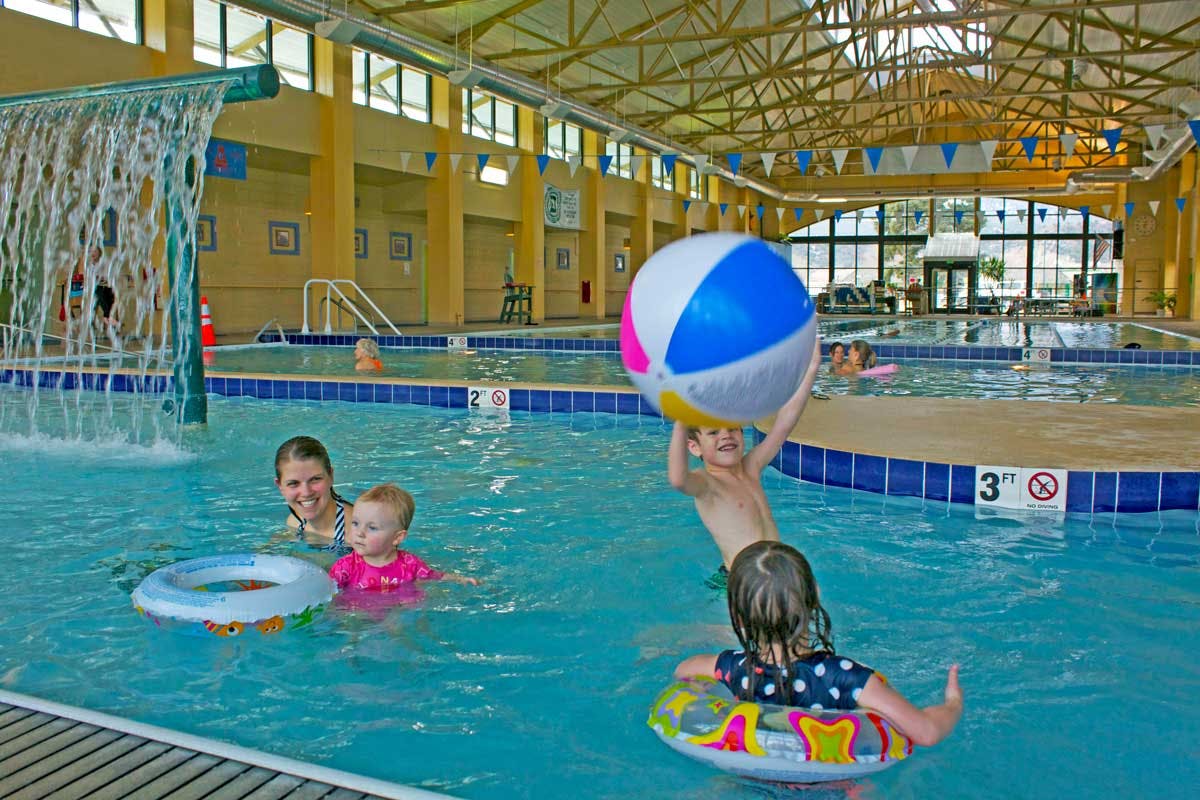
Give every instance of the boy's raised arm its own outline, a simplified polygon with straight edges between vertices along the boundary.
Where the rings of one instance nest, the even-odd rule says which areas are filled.
[[[672,487],[690,496],[696,496],[704,490],[704,478],[689,469],[688,435],[687,426],[680,422],[675,421],[668,453],[668,478]]]
[[[770,429],[764,439],[747,454],[745,461],[747,469],[760,471],[772,461],[799,420],[811,395],[813,383],[821,365],[820,337],[814,339],[814,347],[809,366],[796,392],[779,410]]]

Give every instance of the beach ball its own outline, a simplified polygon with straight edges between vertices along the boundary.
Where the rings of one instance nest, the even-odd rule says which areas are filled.
[[[733,233],[713,233],[677,240],[654,254],[640,269],[628,292],[621,320],[620,347],[623,364],[635,386],[664,416],[698,427],[730,427],[772,415],[794,394],[811,360],[816,334],[816,312],[807,290],[786,261],[759,238]]]

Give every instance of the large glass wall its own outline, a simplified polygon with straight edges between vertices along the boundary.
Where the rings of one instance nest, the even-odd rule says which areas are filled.
[[[263,16],[209,0],[195,0],[193,7],[194,29],[194,44],[193,57],[197,61],[227,68],[269,63],[278,69],[282,81],[287,85],[309,91],[313,90],[312,49],[312,35]]]
[[[0,0],[0,8],[20,12],[101,35],[136,44],[142,44],[142,9],[140,0]]]
[[[979,257],[1001,258],[1005,266],[1002,281],[979,276],[977,291],[1008,299],[1020,297],[1068,298],[1086,293],[1090,274],[1117,272],[1112,257],[1113,222],[1096,214],[1031,201],[1000,198],[943,198],[935,200],[907,200],[846,212],[822,211],[823,219],[791,233],[793,268],[815,296],[830,283],[865,286],[878,278],[896,290],[924,277],[923,255],[932,220],[933,232],[975,232],[981,237]]]

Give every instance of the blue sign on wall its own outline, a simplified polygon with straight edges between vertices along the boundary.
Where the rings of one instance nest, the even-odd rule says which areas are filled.
[[[245,145],[213,138],[209,141],[205,156],[205,175],[214,176],[238,180],[246,180],[247,152]]]

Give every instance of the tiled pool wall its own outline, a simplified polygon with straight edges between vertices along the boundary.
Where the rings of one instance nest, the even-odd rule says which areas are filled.
[[[1200,366],[1200,350],[1169,350],[1090,348],[1037,347],[1026,348],[1010,346],[881,344],[871,345],[879,359],[938,359],[1009,362],[1022,362],[1025,349],[1048,351],[1051,363],[1093,363],[1147,365]],[[466,336],[466,347],[476,349],[495,349],[576,352],[580,351],[619,352],[619,343],[617,339],[545,338],[506,336]],[[446,335],[371,337],[382,347],[395,347],[447,349],[450,337]],[[346,334],[287,334],[287,344],[352,347],[360,337]],[[279,333],[260,335],[259,341],[265,343],[282,343]],[[822,342],[822,353],[828,356],[828,344]]]
[[[975,504],[976,467],[863,454],[788,442],[771,465],[784,474],[806,482],[930,500]],[[205,376],[206,392],[228,397],[393,404],[411,404],[442,408],[469,409],[469,386]],[[1068,471],[1066,511],[1083,513],[1144,512],[1173,509],[1200,510],[1200,472],[1100,471]],[[662,417],[637,391],[595,391],[569,388],[551,389],[506,385],[508,395],[510,410],[544,413],[598,412]],[[17,368],[0,371],[0,383],[70,389],[80,386],[93,391],[164,393],[171,390],[171,379],[164,376],[139,376],[121,373],[81,373]],[[754,428],[755,442],[765,435]]]

